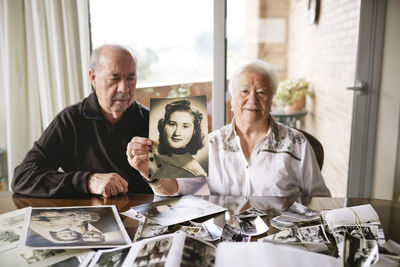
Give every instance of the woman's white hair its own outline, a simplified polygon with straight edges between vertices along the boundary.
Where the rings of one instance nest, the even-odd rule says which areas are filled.
[[[238,76],[243,73],[246,72],[258,73],[266,77],[269,82],[269,89],[271,92],[271,96],[275,95],[278,85],[278,79],[275,71],[270,64],[264,61],[258,59],[249,61],[248,61],[238,67],[232,74],[229,83],[229,92],[232,96],[234,90],[236,86]]]

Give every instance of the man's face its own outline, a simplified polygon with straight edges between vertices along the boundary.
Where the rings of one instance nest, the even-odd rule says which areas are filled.
[[[235,116],[236,116],[237,120],[248,123],[255,123],[264,121],[266,122],[270,112],[272,103],[272,94],[269,85],[268,79],[259,73],[249,72],[243,72],[237,78],[237,82],[231,97],[232,109]]]
[[[176,111],[171,114],[168,122],[166,122],[165,128],[165,132],[168,142],[171,147],[176,149],[179,148],[184,148],[190,141],[193,135],[194,131],[194,116],[186,111]]]
[[[82,236],[82,241],[87,242],[101,242],[105,240],[105,239],[104,235],[100,232],[94,231],[86,231]]]
[[[130,53],[124,50],[115,48],[104,48],[101,52],[96,70],[90,70],[89,74],[92,84],[95,89],[99,103],[107,120],[113,123],[118,121],[129,106],[133,103],[136,86],[137,77],[136,74],[136,64]]]
[[[56,232],[56,235],[59,240],[66,241],[73,241],[77,239],[78,239],[79,235],[80,234],[75,231],[67,229],[66,229]]]

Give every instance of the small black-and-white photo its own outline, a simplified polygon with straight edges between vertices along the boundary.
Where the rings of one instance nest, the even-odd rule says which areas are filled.
[[[371,266],[376,263],[379,257],[379,251],[378,246],[376,240],[372,240],[360,239],[351,235],[352,234],[345,233],[344,238],[344,250],[343,248],[344,253],[343,258],[345,267],[352,267]]]
[[[187,236],[185,239],[182,255],[181,266],[185,267],[194,266],[215,266],[215,247],[212,245],[201,240],[193,238]]]
[[[196,196],[188,195],[187,196],[170,198],[155,202],[140,205],[130,208],[156,223],[163,226],[167,226],[180,223],[205,216],[225,211],[226,209]]]
[[[262,241],[267,241],[275,243],[300,243],[302,242],[302,238],[297,228],[293,226],[293,228],[286,229],[278,232],[274,234],[267,236],[262,239]]]
[[[19,242],[22,231],[25,214],[29,209],[26,208],[14,211],[3,214],[0,215],[0,252],[6,251],[13,248],[17,247]]]
[[[240,230],[233,227],[227,224],[225,224],[225,225],[222,232],[221,238],[221,242],[249,242],[250,240],[250,236],[245,234]]]
[[[238,219],[238,221],[239,225],[243,233],[250,236],[254,236],[259,235],[265,233],[269,229],[266,223],[259,217],[250,217],[246,218]]]
[[[288,210],[283,212],[282,215],[285,215],[300,219],[304,221],[308,221],[315,220],[319,218],[319,214],[318,212],[307,207],[297,202],[294,202],[289,208]]]
[[[150,99],[150,111],[149,138],[155,141],[149,154],[149,177],[158,178],[178,178],[201,177],[207,176],[208,170],[208,130],[207,107],[206,96],[194,96],[183,98],[158,98]]]
[[[143,245],[136,256],[135,260],[132,266],[163,266],[167,259],[168,254],[172,244],[173,237],[167,237],[162,239],[152,240],[143,244]]]
[[[32,208],[31,212],[27,218],[25,229],[24,239],[22,243],[28,248],[44,249],[49,248],[53,249],[60,248],[79,248],[114,247],[126,245],[131,243],[116,209],[115,206],[92,206],[88,207],[74,207],[52,208]]]
[[[39,262],[51,257],[52,257],[65,252],[66,251],[61,249],[57,250],[53,250],[48,249],[44,250],[27,250],[23,252],[20,254],[27,264],[31,264]]]
[[[374,226],[370,226],[350,225],[342,225],[344,226],[340,226],[333,229],[333,233],[336,235],[341,234],[343,237],[345,232],[359,239],[364,238],[368,240],[378,240],[378,226],[372,225]]]
[[[299,228],[299,231],[302,237],[303,242],[318,243],[330,243],[329,239],[327,237],[322,224],[318,225],[317,225],[302,227]]]
[[[105,251],[101,252],[101,256],[97,259],[95,267],[120,267],[124,263],[125,259],[127,256],[131,247],[124,247],[126,248],[117,249],[113,249],[115,250],[105,252]]]
[[[239,213],[239,214],[234,215],[235,217],[240,219],[243,218],[254,218],[258,216],[266,216],[267,214],[265,212],[261,211],[255,207],[252,206],[252,207]]]

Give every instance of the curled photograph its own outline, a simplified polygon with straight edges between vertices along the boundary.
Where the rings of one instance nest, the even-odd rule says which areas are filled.
[[[150,115],[149,136],[154,142],[151,150],[149,153],[149,177],[154,178],[179,178],[202,177],[207,176],[208,170],[208,132],[207,107],[206,96],[194,96],[185,98],[164,98],[150,99]]]

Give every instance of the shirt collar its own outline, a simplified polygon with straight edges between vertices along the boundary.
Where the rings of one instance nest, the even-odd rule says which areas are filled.
[[[94,90],[87,98],[86,102],[84,103],[83,110],[83,117],[86,119],[102,120],[106,120],[103,114],[100,106],[98,100],[98,99],[96,94]],[[135,112],[127,112],[130,110],[135,110],[137,106],[135,100],[132,105],[127,108],[127,109],[124,113],[122,119],[114,126],[116,127],[125,126],[129,125],[131,119],[135,119],[132,117]],[[138,112],[137,116],[143,116],[142,112]]]
[[[83,117],[86,119],[92,119],[101,120],[105,119],[103,114],[102,114],[101,110],[95,91],[93,91],[87,98],[87,99],[84,104],[83,109]]]
[[[280,142],[280,138],[278,126],[271,115],[270,114],[268,118],[270,122],[270,123],[268,131],[265,137],[270,136],[274,138],[276,142]],[[231,138],[235,138],[237,135],[235,129],[235,115],[233,118],[230,126],[231,126],[228,130],[225,141],[228,143]]]

